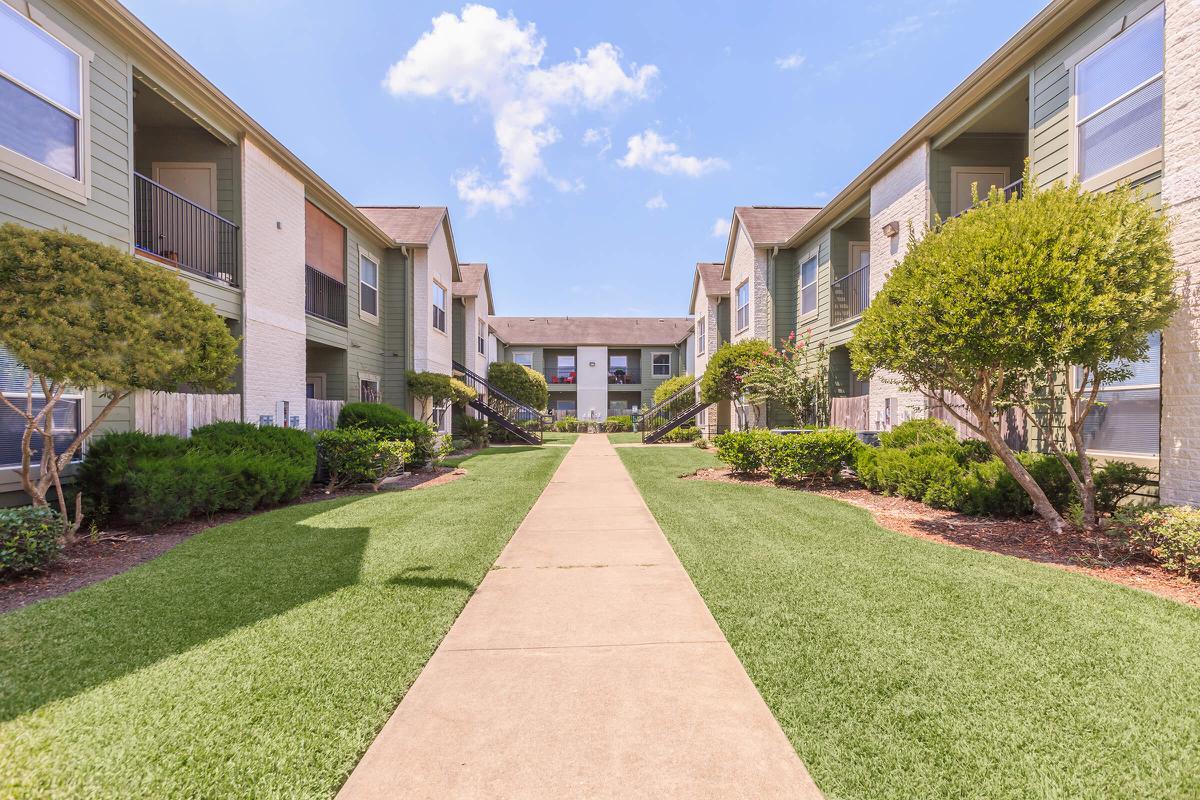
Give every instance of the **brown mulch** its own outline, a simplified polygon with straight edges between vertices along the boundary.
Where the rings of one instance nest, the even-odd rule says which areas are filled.
[[[274,509],[264,509],[250,514],[226,513],[209,518],[189,520],[148,532],[132,529],[117,529],[98,531],[95,536],[87,535],[65,549],[61,557],[46,569],[0,585],[0,615],[37,601],[63,595],[114,576],[155,558],[202,531]],[[410,473],[385,487],[386,491],[417,489],[441,485],[456,480],[466,474],[464,469],[441,468]],[[323,489],[313,488],[287,506],[347,497],[376,494],[368,487],[346,489],[327,494]]]
[[[1119,542],[1068,527],[1060,534],[1055,534],[1041,521],[975,517],[947,510],[933,509],[917,501],[875,494],[851,482],[777,486],[768,477],[735,475],[726,468],[706,468],[684,478],[689,479],[763,485],[788,490],[807,491],[840,500],[871,511],[878,524],[892,531],[948,545],[998,553],[1041,563],[1145,591],[1200,608],[1200,581],[1186,579],[1164,569],[1146,557],[1128,552]]]

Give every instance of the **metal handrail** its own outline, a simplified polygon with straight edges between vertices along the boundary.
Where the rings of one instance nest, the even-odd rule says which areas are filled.
[[[513,425],[519,427],[534,436],[540,443],[543,439],[543,433],[547,423],[547,414],[517,401],[492,385],[484,378],[458,362],[453,360],[452,369],[463,376],[465,383],[477,392],[481,399],[480,402],[489,407]],[[536,428],[530,428],[525,425],[535,420],[537,424]]]
[[[687,413],[700,404],[696,396],[696,390],[700,382],[700,377],[690,383],[659,403],[653,405],[641,413],[633,416],[635,426],[642,434],[643,442],[648,435],[655,432],[660,428],[671,423],[681,414]]]
[[[238,262],[238,225],[186,198],[146,176],[134,171],[135,189],[134,242],[137,249],[165,261],[178,268],[235,286],[239,285]]]
[[[861,267],[845,276],[834,281],[831,285],[831,324],[837,325],[862,315],[870,300],[870,265]]]

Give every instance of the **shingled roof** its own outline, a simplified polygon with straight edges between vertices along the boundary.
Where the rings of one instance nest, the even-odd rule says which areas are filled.
[[[424,247],[429,244],[447,212],[447,208],[442,206],[358,206],[359,210],[398,244]]]
[[[742,227],[757,247],[784,245],[811,219],[820,211],[820,207],[740,206],[734,209]]]
[[[482,294],[487,302],[487,314],[494,313],[490,284],[488,276],[488,265],[484,263],[464,263],[459,265],[460,280],[452,283],[452,297],[478,297]]]
[[[724,266],[723,262],[700,262],[696,264],[696,269],[705,292],[709,296],[724,296],[730,294],[730,281],[722,278]]]
[[[674,345],[685,339],[694,325],[690,318],[596,317],[491,317],[490,323],[499,339],[510,345],[588,345],[631,346]]]

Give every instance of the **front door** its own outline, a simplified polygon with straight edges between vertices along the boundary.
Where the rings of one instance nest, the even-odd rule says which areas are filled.
[[[956,216],[969,209],[973,204],[972,185],[977,185],[978,196],[982,199],[987,196],[991,188],[1003,188],[1010,183],[1009,167],[952,167],[951,215]]]

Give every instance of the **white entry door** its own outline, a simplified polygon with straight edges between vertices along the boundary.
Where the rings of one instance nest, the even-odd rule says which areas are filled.
[[[1011,183],[1009,167],[951,167],[952,184],[951,191],[951,215],[955,216],[969,209],[972,205],[972,185],[977,184],[978,195],[981,199],[987,196],[992,187],[1002,188]]]
[[[155,162],[153,166],[153,180],[175,193],[203,208],[216,213],[216,163]]]

